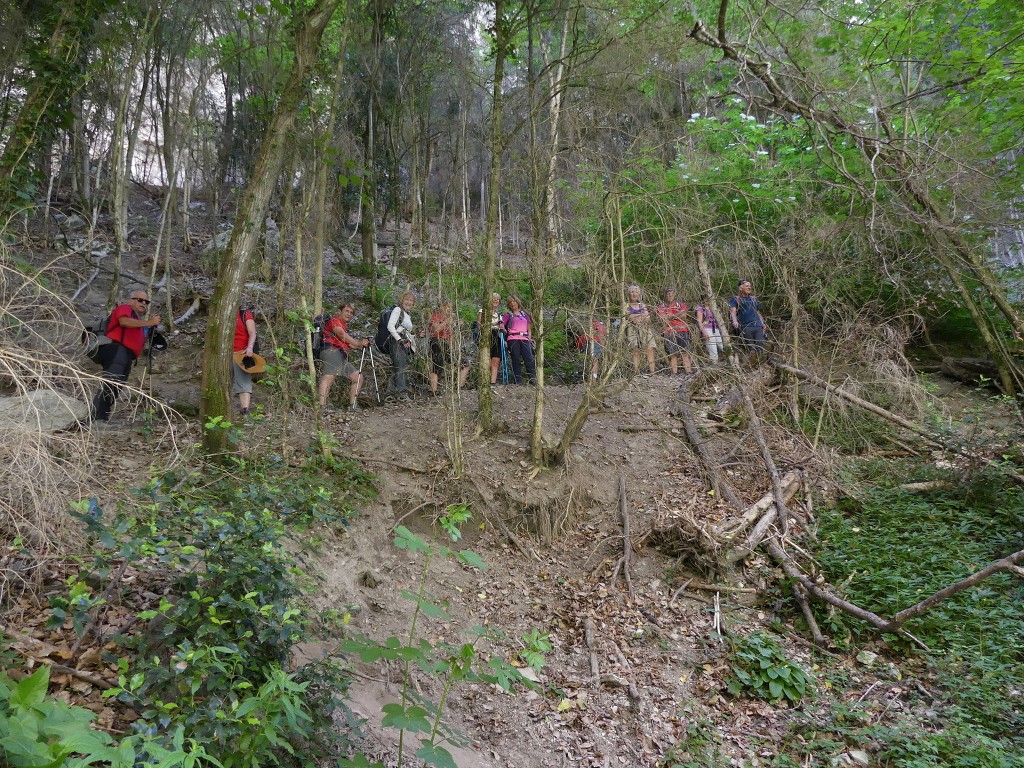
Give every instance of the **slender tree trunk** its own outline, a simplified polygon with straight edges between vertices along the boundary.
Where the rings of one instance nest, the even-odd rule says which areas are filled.
[[[483,252],[484,261],[482,273],[483,281],[481,303],[482,308],[478,362],[480,380],[477,419],[479,429],[486,431],[490,429],[492,414],[492,394],[488,384],[490,380],[489,326],[492,303],[491,297],[494,290],[497,255],[496,231],[498,224],[502,160],[504,146],[503,125],[503,83],[506,60],[510,45],[512,29],[506,16],[505,0],[494,0],[494,61],[489,148],[490,152],[490,182],[487,188]]]
[[[271,195],[281,169],[284,147],[293,130],[310,71],[315,63],[322,35],[340,0],[315,0],[298,25],[294,48],[294,62],[261,146],[249,183],[241,198],[232,237],[224,254],[214,297],[204,351],[201,399],[201,417],[204,424],[217,417],[228,417],[230,408],[229,391],[232,341],[236,314],[252,253],[257,244]],[[207,429],[204,433],[204,449],[211,454],[222,452],[226,446],[226,436],[221,429]]]

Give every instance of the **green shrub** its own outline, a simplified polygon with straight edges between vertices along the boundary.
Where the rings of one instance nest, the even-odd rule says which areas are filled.
[[[810,676],[797,665],[787,659],[780,645],[768,632],[758,631],[746,637],[734,641],[729,658],[732,674],[727,686],[728,693],[738,697],[751,695],[771,701],[777,701],[784,698],[793,703],[800,702],[813,682]]]

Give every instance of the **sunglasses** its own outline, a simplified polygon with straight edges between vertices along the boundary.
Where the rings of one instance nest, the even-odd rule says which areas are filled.
[[[151,303],[151,300],[147,299],[137,298],[132,298],[131,300],[139,302],[147,305]]]

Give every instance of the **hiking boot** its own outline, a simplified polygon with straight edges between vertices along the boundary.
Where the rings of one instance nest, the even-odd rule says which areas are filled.
[[[396,399],[394,395],[390,394],[389,394],[385,396],[384,401],[387,404],[394,404]]]
[[[398,403],[407,403],[411,401],[411,397],[406,393],[402,392],[404,393],[399,394],[398,399]]]

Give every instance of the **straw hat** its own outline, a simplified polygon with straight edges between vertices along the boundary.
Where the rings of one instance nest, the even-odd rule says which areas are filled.
[[[233,354],[233,360],[246,372],[250,374],[257,374],[265,372],[266,366],[266,361],[264,357],[258,354],[246,355],[244,351],[240,351]]]

